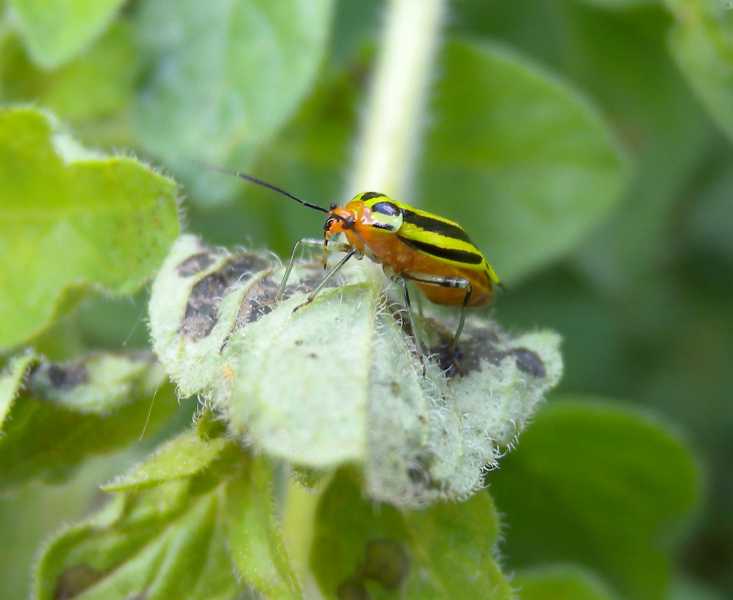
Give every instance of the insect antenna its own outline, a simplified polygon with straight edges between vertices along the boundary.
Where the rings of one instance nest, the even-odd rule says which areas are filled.
[[[305,201],[291,193],[273,184],[260,179],[251,175],[236,171],[230,170],[220,167],[203,163],[198,163],[210,170],[237,177],[260,186],[264,187],[281,194],[307,207],[321,212],[328,213],[328,209],[319,205]]]

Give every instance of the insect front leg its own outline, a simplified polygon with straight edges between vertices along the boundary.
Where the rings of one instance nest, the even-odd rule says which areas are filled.
[[[465,290],[464,298],[462,303],[458,326],[450,346],[450,350],[452,353],[455,349],[465,324],[465,310],[470,300],[472,293],[472,285],[469,280],[461,277],[451,277],[433,276],[425,274],[415,274],[404,271],[403,277],[419,283],[454,289],[461,289]]]
[[[303,238],[295,243],[287,266],[280,285],[276,298],[276,302],[280,301],[286,288],[298,251],[302,247],[314,247],[323,248],[325,253],[326,251],[347,252],[352,248],[349,244],[341,243],[326,245],[322,239],[310,238]]]
[[[346,263],[350,259],[359,252],[356,248],[350,247],[349,251],[341,259],[323,278],[312,292],[308,296],[305,302],[297,306],[292,312],[295,312],[304,306],[311,303],[315,298],[316,296],[325,285]]]

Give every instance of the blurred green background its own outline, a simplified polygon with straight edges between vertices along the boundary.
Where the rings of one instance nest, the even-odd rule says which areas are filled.
[[[704,499],[675,559],[678,598],[733,596],[733,404],[729,386],[733,359],[733,8],[724,0],[655,1],[651,0],[456,0],[450,3],[443,35],[446,45],[436,62],[411,197],[403,199],[464,222],[510,288],[491,310],[507,328],[549,327],[564,335],[565,376],[557,392],[607,397],[635,405],[674,425],[692,445],[705,472]],[[354,190],[346,189],[385,10],[383,2],[242,2],[240,11],[231,2],[154,0],[44,3],[0,0],[0,102],[29,102],[52,111],[88,147],[132,153],[164,169],[180,182],[186,227],[214,244],[267,246],[284,256],[297,238],[319,233],[320,217],[264,193],[202,170],[195,159],[246,169],[316,202],[344,201]],[[121,470],[145,449],[137,447],[124,454],[87,463],[73,480],[60,486],[36,483],[0,499],[0,581],[6,598],[24,597],[35,548],[58,526],[85,513],[95,502],[94,484]],[[147,347],[145,292],[130,299],[91,298],[35,342],[37,347],[54,359],[66,359],[90,348]]]

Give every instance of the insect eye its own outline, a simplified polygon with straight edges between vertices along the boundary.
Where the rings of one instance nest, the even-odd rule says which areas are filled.
[[[333,210],[338,207],[337,203],[333,202],[329,205],[329,210]]]
[[[396,216],[400,214],[400,209],[394,204],[390,202],[385,201],[383,202],[378,202],[372,206],[372,211],[385,215],[392,216]]]

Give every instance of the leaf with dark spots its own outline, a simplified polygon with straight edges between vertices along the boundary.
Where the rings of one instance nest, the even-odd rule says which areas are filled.
[[[209,441],[200,439],[195,428],[173,439],[161,450],[117,483],[115,497],[93,516],[57,534],[44,549],[35,571],[34,596],[37,600],[55,600],[60,597],[97,599],[128,598],[207,600],[239,597],[247,587],[266,597],[290,600],[301,599],[298,583],[290,569],[275,522],[271,486],[272,471],[268,463],[252,457],[236,444],[221,438]]]
[[[13,362],[20,370],[11,368],[0,377],[0,471],[4,474],[0,480],[0,489],[7,489],[33,478],[57,479],[67,475],[74,466],[89,456],[112,451],[136,441],[143,432],[150,434],[163,424],[178,407],[171,387],[152,355],[136,353],[129,355],[95,354],[67,364],[47,363],[31,357],[22,357]]]
[[[488,494],[480,494],[463,503],[440,503],[421,511],[399,511],[388,505],[376,504],[363,497],[357,477],[343,469],[336,474],[320,499],[316,515],[315,529],[310,551],[310,563],[324,596],[329,599],[365,599],[367,583],[381,597],[397,597],[407,600],[430,598],[491,598],[495,600],[508,600],[513,597],[510,584],[501,573],[492,555],[498,531],[497,516]]]
[[[276,299],[285,266],[271,267],[271,257],[241,250],[224,255],[192,278],[180,274],[180,265],[208,250],[195,236],[183,236],[177,241],[154,284],[150,307],[150,322],[154,348],[183,397],[200,393],[227,421],[229,433],[264,452],[302,467],[328,469],[346,462],[363,462],[370,497],[405,506],[423,505],[441,498],[462,498],[482,487],[484,468],[495,465],[544,396],[560,377],[559,337],[548,332],[516,337],[503,332],[493,321],[473,318],[468,321],[458,357],[449,351],[444,355],[461,370],[450,378],[431,360],[424,364],[415,351],[400,304],[394,303],[376,277],[369,277],[357,262],[347,264],[312,303],[305,304],[306,295],[321,283],[325,273],[319,261],[295,261],[282,299]],[[455,328],[427,319],[418,322],[428,341],[447,343]]]
[[[181,328],[183,334],[195,341],[209,335],[216,324],[219,316],[219,307],[225,295],[235,286],[241,282],[250,278],[256,273],[270,270],[272,266],[270,262],[261,257],[254,254],[243,253],[230,258],[216,270],[206,275],[196,283],[190,294]]]

